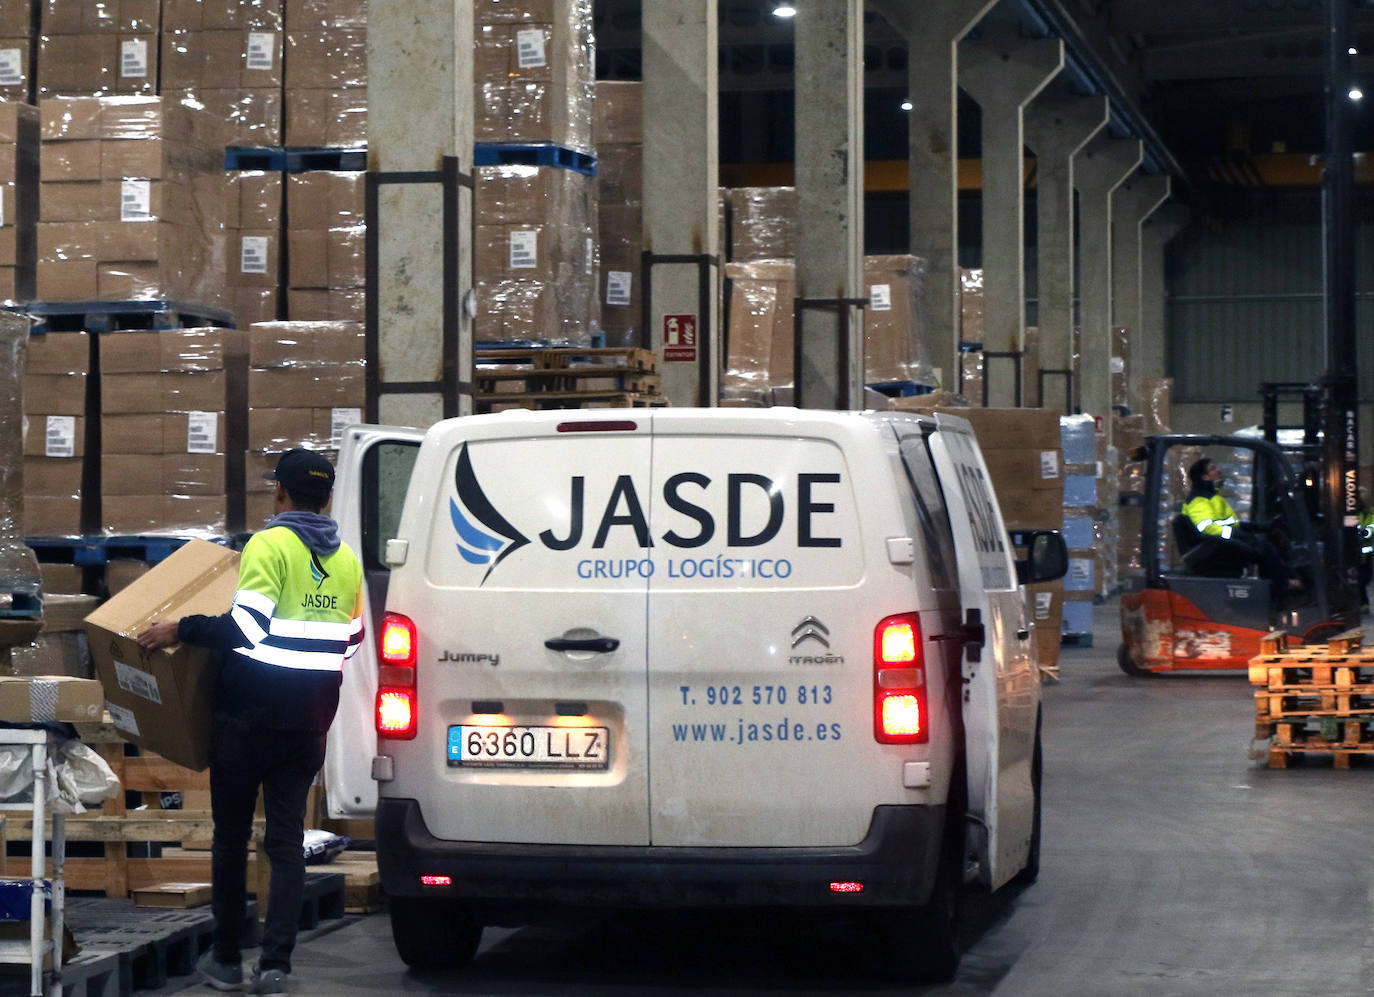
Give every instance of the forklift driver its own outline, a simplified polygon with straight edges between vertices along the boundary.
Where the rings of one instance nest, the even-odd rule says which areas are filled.
[[[1286,566],[1274,545],[1250,524],[1240,522],[1234,510],[1219,490],[1223,477],[1222,471],[1207,457],[1193,463],[1187,472],[1192,488],[1182,510],[1203,537],[1199,573],[1223,575],[1240,572],[1251,565],[1257,566],[1259,575],[1269,581],[1273,605],[1282,607],[1285,594],[1297,584],[1289,580]]]

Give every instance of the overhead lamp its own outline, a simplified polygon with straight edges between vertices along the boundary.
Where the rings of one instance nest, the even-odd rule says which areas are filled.
[[[1358,51],[1356,47],[1352,46],[1348,48],[1348,54],[1352,56],[1358,55]]]
[[[789,19],[795,16],[797,12],[795,6],[785,3],[780,3],[774,7],[772,12],[775,17],[783,19]]]
[[[1361,101],[1364,97],[1364,93],[1362,89],[1358,87],[1352,87],[1347,95],[1351,101]]]
[[[912,101],[908,99],[903,101],[900,106],[901,110],[906,112],[912,111],[914,106]]]

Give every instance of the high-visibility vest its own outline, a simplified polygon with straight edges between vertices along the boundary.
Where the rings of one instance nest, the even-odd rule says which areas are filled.
[[[1230,539],[1235,527],[1239,521],[1235,512],[1224,497],[1217,491],[1210,497],[1196,496],[1188,500],[1183,507],[1183,511],[1190,519],[1198,531],[1206,535]]]
[[[325,557],[311,551],[290,527],[278,526],[261,531],[249,539],[241,555],[238,587],[230,614],[249,644],[237,652],[259,664],[296,670],[340,673],[345,660],[353,655],[361,642],[363,631],[361,590],[362,570],[357,557],[345,543]]]

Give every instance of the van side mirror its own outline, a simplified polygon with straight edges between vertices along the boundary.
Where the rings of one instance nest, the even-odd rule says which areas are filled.
[[[1023,585],[1056,580],[1063,577],[1068,569],[1068,551],[1062,536],[1057,530],[1035,530],[1018,534],[1022,545],[1028,548],[1028,557],[1016,562],[1018,583]]]

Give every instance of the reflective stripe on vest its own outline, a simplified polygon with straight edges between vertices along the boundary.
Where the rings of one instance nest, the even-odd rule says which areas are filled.
[[[236,592],[231,614],[250,646],[238,650],[244,656],[267,665],[303,670],[341,671],[344,661],[355,653],[363,638],[363,624],[361,615],[346,623],[318,621],[285,620],[272,617],[274,606],[271,599],[256,592],[241,589]]]

